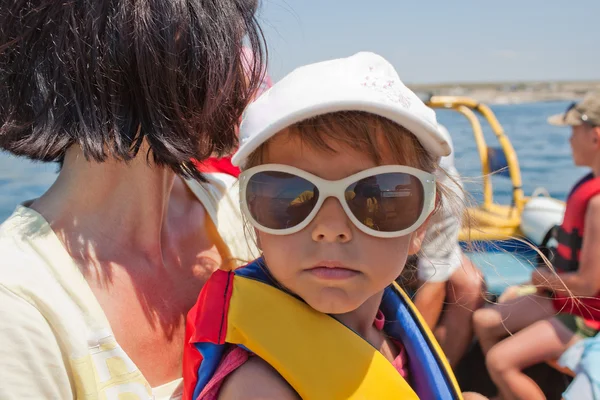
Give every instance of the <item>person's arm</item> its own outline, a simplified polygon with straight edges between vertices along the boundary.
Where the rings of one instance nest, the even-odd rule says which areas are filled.
[[[70,399],[74,398],[68,373],[56,336],[46,320],[36,308],[0,285],[0,398],[4,400],[21,399]]]
[[[532,274],[532,284],[546,288],[552,291],[566,293],[565,285],[574,296],[595,296],[600,290],[600,196],[595,196],[589,203],[586,212],[584,227],[582,248],[580,254],[579,269],[574,272],[562,273],[558,275],[546,267],[537,268]]]
[[[299,400],[300,398],[291,386],[267,363],[258,357],[251,357],[249,360],[231,374],[224,382],[219,394],[219,400],[235,400],[239,399],[256,400]]]
[[[444,301],[446,297],[446,292],[447,282],[426,282],[421,285],[417,291],[414,303],[427,325],[433,330],[438,323],[443,307]]]

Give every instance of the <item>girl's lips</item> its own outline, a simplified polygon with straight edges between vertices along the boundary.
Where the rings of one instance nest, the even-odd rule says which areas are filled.
[[[318,278],[326,280],[340,280],[349,279],[358,275],[359,272],[352,270],[341,268],[336,268],[319,267],[311,269],[307,271]]]
[[[311,268],[306,271],[318,278],[326,280],[340,280],[349,279],[356,276],[360,274],[360,272],[346,267],[341,263],[336,261],[324,261],[316,264]]]

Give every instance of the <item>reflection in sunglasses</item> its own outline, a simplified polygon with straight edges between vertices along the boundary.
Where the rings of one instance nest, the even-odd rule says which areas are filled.
[[[313,190],[307,190],[303,192],[290,202],[286,210],[287,218],[286,227],[292,227],[302,222],[310,213],[313,209],[318,199],[318,189],[314,188]]]
[[[394,189],[396,190],[384,191],[382,193],[382,197],[388,198],[392,198],[405,197],[411,196],[411,190],[409,189]]]
[[[290,204],[290,206],[295,206],[300,205],[305,202],[313,199],[315,195],[315,191],[317,191],[316,187],[314,190],[308,190],[303,192],[293,200]]]

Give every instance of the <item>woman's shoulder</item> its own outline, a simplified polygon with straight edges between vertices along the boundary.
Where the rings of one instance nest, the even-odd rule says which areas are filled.
[[[49,225],[43,217],[33,210],[23,206],[18,206],[14,213],[0,225],[0,284],[4,281],[7,276],[16,277],[20,275],[32,279],[36,276],[35,272],[47,257],[39,253],[43,252],[38,244],[46,239],[48,235],[52,235],[53,233]]]
[[[30,208],[22,205],[18,205],[15,210],[5,221],[0,224],[0,243],[4,243],[8,241],[22,240],[27,238],[43,229],[48,222],[39,214]]]
[[[0,369],[3,375],[1,393],[9,398],[73,398],[69,375],[60,346],[60,341],[48,320],[41,313],[36,307],[10,291],[0,284],[0,341],[3,345],[0,349]]]
[[[0,321],[0,342],[4,344],[0,351],[0,370],[8,372],[5,391],[16,398],[72,398],[74,389],[78,392],[99,390],[101,384],[105,391],[112,390],[123,383],[123,375],[115,370],[125,365],[128,370],[128,382],[144,382],[141,372],[136,368],[115,339],[103,311],[75,261],[71,257],[46,220],[32,209],[21,207],[0,226]],[[73,383],[72,378],[74,374],[86,378]],[[109,358],[116,360],[114,366],[104,361]]]
[[[244,398],[249,400],[256,399],[269,400],[267,399],[296,400],[300,398],[294,390],[277,371],[266,362],[258,357],[252,357],[232,373],[226,380],[223,385],[219,394],[219,399],[224,400]]]
[[[77,308],[67,294],[72,288],[61,285],[59,277],[55,276],[49,264],[55,261],[50,249],[46,247],[48,236],[53,233],[42,216],[27,207],[19,206],[16,210],[0,227],[0,326],[0,340],[3,344],[0,354],[0,369],[6,372],[6,386],[3,393],[20,398],[30,396],[37,398],[63,398],[72,397],[70,380],[65,361],[62,345],[71,345],[69,338],[85,326],[84,318],[74,312]]]
[[[10,294],[15,302],[33,306],[43,318],[55,326],[64,326],[71,330],[90,324],[106,326],[105,317],[82,273],[46,220],[34,210],[20,205],[15,212],[0,227],[0,286],[5,292]],[[1,304],[2,308],[8,307],[7,304]]]

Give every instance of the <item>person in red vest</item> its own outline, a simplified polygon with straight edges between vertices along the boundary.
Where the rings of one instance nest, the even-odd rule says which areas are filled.
[[[552,262],[555,271],[545,265],[534,270],[530,285],[512,289],[497,304],[489,308],[478,310],[474,315],[474,326],[486,359],[487,368],[503,399],[546,399],[536,383],[521,372],[526,368],[544,361],[555,360],[569,347],[583,338],[596,335],[600,329],[600,92],[588,93],[581,102],[570,105],[564,113],[550,117],[549,123],[556,126],[569,126],[572,130],[570,141],[574,163],[578,166],[590,167],[591,172],[576,184],[568,197],[564,219],[556,238],[559,244]]]

